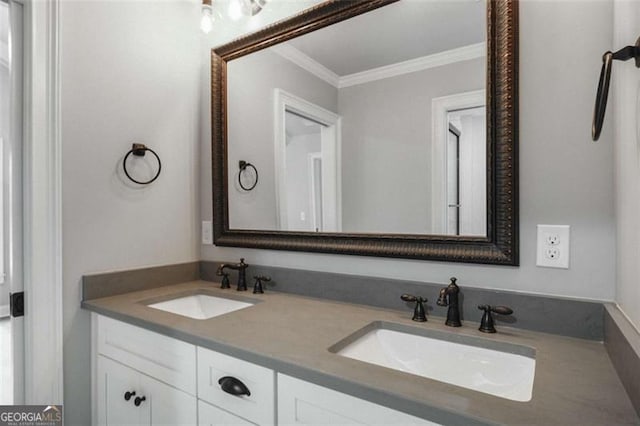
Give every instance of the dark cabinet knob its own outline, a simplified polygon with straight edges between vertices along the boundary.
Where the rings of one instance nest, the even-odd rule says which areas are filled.
[[[136,395],[135,391],[126,391],[124,395],[124,399],[125,401],[129,401],[131,398],[132,397]]]
[[[232,395],[239,396],[243,395],[250,396],[251,394],[249,390],[245,384],[237,378],[229,376],[226,376],[219,379],[218,383],[219,383],[223,391]]]
[[[146,400],[146,397],[144,396],[140,397],[136,397],[134,400],[134,404],[136,407],[140,406],[142,402]]]

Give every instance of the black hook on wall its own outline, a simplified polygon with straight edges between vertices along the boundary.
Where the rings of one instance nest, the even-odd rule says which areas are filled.
[[[160,175],[162,166],[161,161],[159,157],[156,152],[151,149],[147,147],[143,144],[133,143],[132,145],[132,149],[128,151],[123,160],[123,167],[125,174],[129,179],[135,183],[142,185],[146,185],[151,183],[155,181]],[[144,157],[147,151],[151,152],[155,157],[158,163],[158,168],[157,172],[154,177],[147,181],[139,181],[133,178],[129,173],[126,165],[128,157],[132,154],[138,157]]]
[[[635,66],[640,69],[640,37],[634,46],[627,46],[614,53],[610,51],[606,52],[603,56],[603,64],[601,70],[598,86],[592,125],[592,138],[594,142],[599,139],[603,124],[606,110],[613,60],[628,61],[626,60],[635,59]]]

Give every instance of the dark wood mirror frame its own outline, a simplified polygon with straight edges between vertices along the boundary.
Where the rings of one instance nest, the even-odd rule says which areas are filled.
[[[519,226],[518,221],[518,152],[517,148],[518,114],[518,0],[487,0],[487,156],[487,237],[474,237],[431,235],[322,233],[230,229],[228,208],[227,129],[227,62],[321,28],[389,4],[399,0],[330,0],[292,17],[212,50],[211,76],[212,94],[212,160],[214,244],[224,246],[400,258],[423,259],[442,261],[508,265],[518,265]]]

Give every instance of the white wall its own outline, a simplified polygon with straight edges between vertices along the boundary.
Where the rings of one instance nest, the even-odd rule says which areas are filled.
[[[612,38],[613,6],[609,0],[596,0],[587,2],[522,0],[520,4],[520,230],[521,265],[519,268],[302,253],[290,253],[239,248],[202,247],[202,259],[231,260],[245,256],[247,263],[444,283],[455,274],[461,285],[613,301],[615,288],[615,232],[613,202],[613,169],[612,126],[606,125],[599,144],[590,143],[590,123],[602,52],[610,48]],[[572,226],[571,269],[565,270],[539,268],[535,266],[535,240],[536,224],[568,224]],[[219,45],[250,29],[302,9],[312,2],[283,2],[269,3],[269,15],[258,15],[261,21],[250,24],[247,19],[232,25],[219,21],[208,42],[210,46]],[[209,127],[209,100],[203,100],[203,142],[201,146],[202,219],[211,219],[211,185]],[[202,91],[208,90],[209,78],[203,78]],[[208,62],[208,52],[202,52],[206,69]]]
[[[612,89],[608,114],[606,121],[615,125],[615,181],[617,237],[617,286],[616,299],[622,309],[640,331],[640,228],[639,224],[640,214],[640,123],[638,117],[640,105],[640,72],[631,61],[626,63],[614,62],[612,76]],[[616,0],[614,6],[614,40],[609,49],[616,50],[624,46],[635,43],[640,25],[640,1]]]
[[[197,260],[198,206],[197,146],[199,139],[200,56],[199,3],[195,1],[61,1],[61,41],[63,177],[63,223],[65,424],[83,426],[90,425],[90,313],[80,310],[82,274],[94,272]],[[158,180],[148,187],[138,188],[124,180],[121,169],[122,158],[134,141],[143,142],[158,152],[163,162],[162,173]]]

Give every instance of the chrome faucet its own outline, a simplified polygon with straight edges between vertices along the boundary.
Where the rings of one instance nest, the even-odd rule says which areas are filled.
[[[244,258],[240,258],[240,263],[234,264],[222,264],[218,267],[217,274],[219,276],[223,276],[223,284],[222,288],[225,288],[225,280],[228,287],[228,278],[224,271],[225,268],[233,269],[234,270],[238,270],[239,276],[238,274],[237,291],[247,291],[246,278],[246,270],[249,265],[244,262]]]
[[[448,286],[441,289],[439,293],[439,297],[436,303],[440,306],[448,306],[447,317],[445,325],[453,327],[461,327],[459,304],[459,297],[460,289],[456,283],[457,279],[452,277]]]

